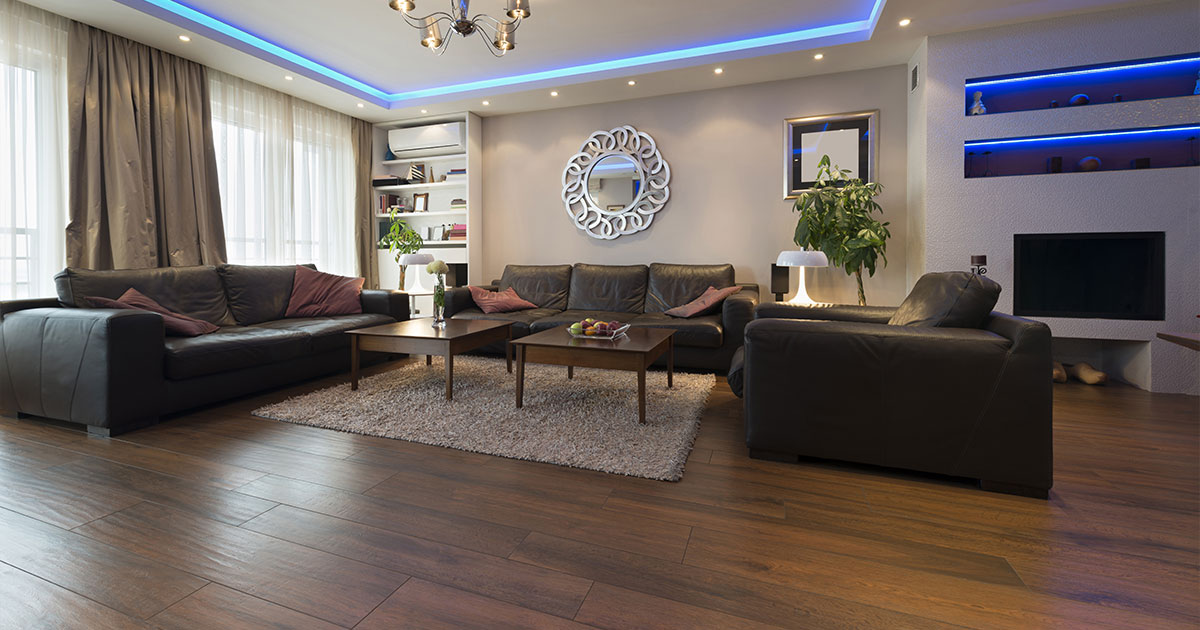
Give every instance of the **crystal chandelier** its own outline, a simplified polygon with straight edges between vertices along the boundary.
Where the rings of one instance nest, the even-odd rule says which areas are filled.
[[[454,32],[465,37],[478,32],[487,45],[489,52],[498,57],[515,48],[515,32],[525,18],[531,15],[529,0],[507,0],[506,21],[482,14],[469,15],[470,0],[450,0],[451,12],[435,12],[420,18],[411,15],[415,8],[415,0],[390,0],[389,7],[400,12],[408,23],[422,32],[421,44],[440,56],[447,48]],[[452,31],[444,37],[442,33],[443,20]]]

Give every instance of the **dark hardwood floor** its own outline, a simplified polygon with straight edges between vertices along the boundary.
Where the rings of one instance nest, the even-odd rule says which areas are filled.
[[[782,464],[750,460],[743,443],[740,401],[719,380],[681,483],[656,482],[317,429],[252,417],[251,408],[348,378],[342,375],[183,416],[115,439],[92,438],[73,426],[0,417],[0,628],[359,628],[382,629],[542,628],[735,629],[788,628],[1196,628],[1200,623],[1200,403],[1196,397],[1157,395],[1122,387],[1055,386],[1056,484],[1048,501],[987,493],[960,481],[829,463]]]

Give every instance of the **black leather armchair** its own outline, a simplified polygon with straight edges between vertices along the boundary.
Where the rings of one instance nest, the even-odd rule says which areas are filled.
[[[1050,332],[1045,324],[992,312],[980,328],[915,327],[886,325],[896,308],[802,307],[772,304],[759,306],[756,319],[746,327],[743,374],[747,441],[752,457],[790,461],[805,456],[873,464],[978,479],[984,489],[1045,498],[1052,483],[1052,400]]]

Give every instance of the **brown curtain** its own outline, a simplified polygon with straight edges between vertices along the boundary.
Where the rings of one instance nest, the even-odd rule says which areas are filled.
[[[69,224],[67,228],[67,257],[69,266],[96,269],[145,268],[223,263],[226,257],[206,69],[201,65],[73,21],[68,44],[69,174]]]
[[[380,283],[376,242],[374,231],[375,213],[375,200],[371,184],[373,157],[373,128],[370,123],[357,119],[352,119],[352,144],[355,161],[355,231],[358,272],[365,280],[365,287],[378,288]]]

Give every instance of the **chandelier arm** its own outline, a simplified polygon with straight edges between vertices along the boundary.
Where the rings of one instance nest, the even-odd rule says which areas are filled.
[[[430,14],[424,17],[420,18],[413,17],[406,13],[401,14],[408,24],[415,28],[425,28],[427,20],[432,17],[437,16],[436,22],[440,22],[447,19],[452,25],[456,19],[448,13],[439,11]]]
[[[440,57],[447,51],[449,47],[451,42],[454,38],[448,34],[443,40],[442,45],[435,49],[432,49],[435,55]]]
[[[500,50],[498,51],[489,37],[484,33],[482,29],[477,29],[477,33],[479,34],[482,41],[485,45],[485,47],[493,56],[498,58],[503,56],[507,51]]]
[[[471,21],[477,26],[485,26],[494,32],[498,32],[501,25],[512,25],[511,32],[515,32],[519,27],[522,22],[522,18],[517,18],[510,20],[501,20],[486,14],[481,13],[471,18]]]

